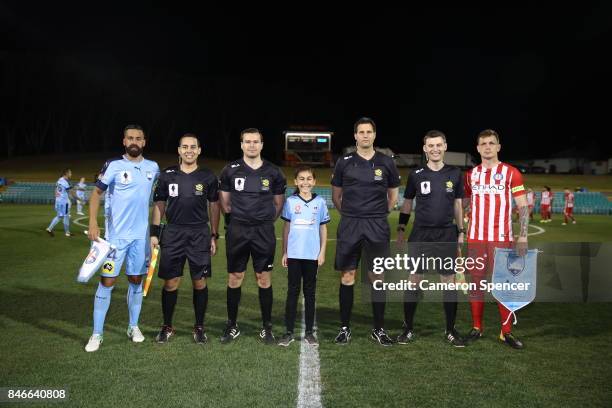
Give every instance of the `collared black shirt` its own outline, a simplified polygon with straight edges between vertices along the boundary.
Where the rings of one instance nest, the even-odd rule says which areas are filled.
[[[166,207],[165,215],[169,224],[184,225],[199,225],[208,223],[208,202],[218,202],[218,180],[213,172],[205,168],[199,168],[190,173],[184,173],[179,166],[172,166],[161,172],[154,194],[154,201],[166,201]]]
[[[462,172],[458,167],[444,165],[441,170],[435,171],[426,166],[418,168],[411,172],[407,180],[406,188],[404,194],[404,199],[412,199],[416,197],[416,202],[414,227],[449,227],[454,225],[454,203],[455,199],[464,198],[464,192]]]
[[[398,187],[400,183],[400,177],[394,162],[389,156],[376,152],[369,161],[355,153],[342,157],[337,162],[332,176],[331,185],[342,188],[342,194],[341,215],[345,216],[362,218],[375,217],[386,217],[388,213],[388,206],[387,189]]]
[[[246,164],[242,158],[226,165],[220,176],[220,190],[231,193],[230,201],[232,221],[236,220],[243,223],[252,224],[258,224],[264,222],[274,222],[276,215],[273,197],[277,195],[284,195],[286,188],[286,179],[282,172],[276,165],[264,160],[262,166],[257,169],[253,169]]]

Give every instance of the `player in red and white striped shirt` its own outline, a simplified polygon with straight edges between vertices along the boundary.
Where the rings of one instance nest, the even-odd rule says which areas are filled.
[[[527,229],[529,221],[529,211],[521,173],[515,168],[498,160],[498,153],[501,148],[498,132],[488,129],[479,133],[477,140],[477,149],[481,156],[482,163],[467,172],[465,184],[466,199],[470,199],[471,217],[467,233],[469,256],[473,258],[480,257],[485,260],[483,269],[474,268],[470,270],[471,280],[480,287],[480,281],[486,280],[492,271],[495,247],[508,248],[514,245],[511,214],[514,199],[519,212],[520,231],[516,246],[521,255],[525,253],[527,246]],[[482,291],[478,290],[470,293],[470,302],[474,327],[468,336],[472,341],[482,337],[484,304]],[[502,325],[500,340],[514,348],[522,348],[524,344],[510,333],[512,324],[508,318],[510,311],[502,305],[498,304],[501,320],[506,323]]]
[[[571,219],[573,224],[576,224],[576,220],[573,216],[574,202],[574,194],[567,188],[565,188],[565,196],[564,217],[564,221],[561,225],[567,225],[567,222],[568,224],[570,217]]]
[[[541,194],[541,200],[540,204],[541,218],[540,223],[546,223],[552,221],[551,216],[551,211],[553,198],[553,194],[550,187],[544,185],[544,189]]]

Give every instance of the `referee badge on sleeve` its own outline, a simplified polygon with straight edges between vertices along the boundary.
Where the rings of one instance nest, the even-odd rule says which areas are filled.
[[[177,197],[178,195],[178,184],[169,184],[169,196],[172,197]]]

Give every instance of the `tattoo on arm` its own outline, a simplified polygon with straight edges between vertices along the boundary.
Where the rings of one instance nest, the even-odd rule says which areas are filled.
[[[471,199],[469,198],[463,198],[462,201],[462,205],[463,213],[466,214],[470,211],[471,201]]]
[[[524,207],[519,207],[519,217],[520,229],[519,236],[522,237],[527,237],[527,234],[529,222],[529,208],[526,206],[522,206]]]

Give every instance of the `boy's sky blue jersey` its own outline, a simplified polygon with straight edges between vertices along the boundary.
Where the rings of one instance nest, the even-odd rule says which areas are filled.
[[[146,232],[148,227],[150,198],[153,186],[159,174],[159,167],[156,162],[145,159],[139,162],[133,162],[123,157],[109,160],[105,164],[98,179],[96,186],[107,193],[106,196],[105,211],[107,219],[108,239],[146,239]]]
[[[72,188],[69,183],[67,179],[61,176],[56,183],[55,200],[55,204],[63,204],[69,202],[69,198],[68,191]]]
[[[320,238],[319,229],[320,225],[330,222],[330,218],[325,199],[314,194],[309,201],[304,200],[299,194],[294,194],[286,199],[281,217],[284,220],[291,223],[289,232],[287,250],[288,258],[316,260],[318,258],[320,250]]]

